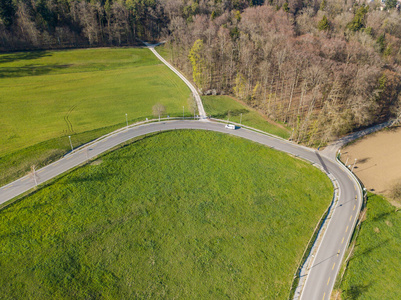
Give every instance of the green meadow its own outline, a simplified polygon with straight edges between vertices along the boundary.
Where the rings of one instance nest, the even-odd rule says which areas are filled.
[[[31,299],[117,299],[221,299],[225,298],[244,299],[284,299],[288,297],[294,273],[313,230],[332,198],[332,185],[327,176],[307,163],[250,141],[219,133],[186,130],[160,133],[129,144],[63,176],[50,185],[43,187],[0,211],[0,230],[1,234],[0,253],[0,298]]]
[[[129,123],[152,117],[152,106],[159,102],[166,106],[166,114],[173,116],[182,116],[183,105],[188,116],[194,115],[189,112],[188,104],[189,90],[183,82],[154,56],[148,49],[134,48],[102,48],[60,51],[41,51],[0,54],[0,185],[25,174],[32,164],[40,166],[58,158],[70,149],[68,136],[71,136],[74,148],[125,125],[127,116]]]
[[[254,109],[242,104],[231,97],[227,96],[203,96],[202,99],[206,113],[214,118],[232,121],[238,123],[242,122],[242,124],[279,136],[286,139],[290,138],[290,131],[283,126],[283,127],[278,126],[269,122],[259,113]]]
[[[367,211],[366,219],[362,222],[360,231],[356,241],[356,247],[353,254],[350,259],[344,278],[340,287],[342,295],[342,299],[399,299],[401,292],[401,278],[399,273],[401,269],[400,251],[401,247],[401,211],[392,205],[380,195],[368,194]]]

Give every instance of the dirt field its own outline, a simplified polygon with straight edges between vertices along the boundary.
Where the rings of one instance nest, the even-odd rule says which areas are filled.
[[[357,159],[354,171],[356,175],[360,178],[365,185],[367,189],[379,194],[388,195],[390,189],[397,181],[401,181],[401,127],[393,129],[383,130],[377,133],[365,137],[342,149],[342,153],[341,158],[344,163],[348,160],[347,164],[352,166],[356,158]]]

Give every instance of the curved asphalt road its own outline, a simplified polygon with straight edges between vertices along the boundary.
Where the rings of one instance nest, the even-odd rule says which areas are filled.
[[[38,183],[42,183],[79,165],[84,163],[88,158],[92,158],[132,138],[155,132],[178,129],[199,129],[227,133],[269,146],[281,151],[289,153],[310,161],[324,169],[326,173],[330,173],[335,178],[340,189],[340,196],[330,220],[311,268],[301,295],[301,299],[329,299],[345,250],[348,244],[360,210],[362,201],[360,189],[356,181],[347,170],[332,160],[323,156],[311,149],[283,140],[242,128],[235,130],[226,130],[224,124],[211,122],[189,121],[168,121],[164,122],[151,123],[129,128],[115,133],[61,159],[37,171],[38,177]],[[0,188],[0,204],[4,203],[13,198],[33,188],[35,184],[33,178],[26,176]]]

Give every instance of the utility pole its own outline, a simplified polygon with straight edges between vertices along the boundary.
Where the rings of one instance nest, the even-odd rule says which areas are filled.
[[[242,112],[240,115],[240,123],[242,126]]]
[[[128,124],[127,113],[125,114],[126,118],[126,125],[128,129]]]
[[[72,152],[74,150],[73,147],[71,140],[71,136],[69,136],[69,139]]]
[[[349,157],[347,157],[345,165],[347,166],[348,161]]]

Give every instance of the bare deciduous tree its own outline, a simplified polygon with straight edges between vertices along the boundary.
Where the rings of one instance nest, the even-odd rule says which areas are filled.
[[[159,122],[160,121],[161,115],[165,113],[166,109],[164,105],[160,103],[155,104],[152,108],[153,114],[154,116],[159,118]]]

